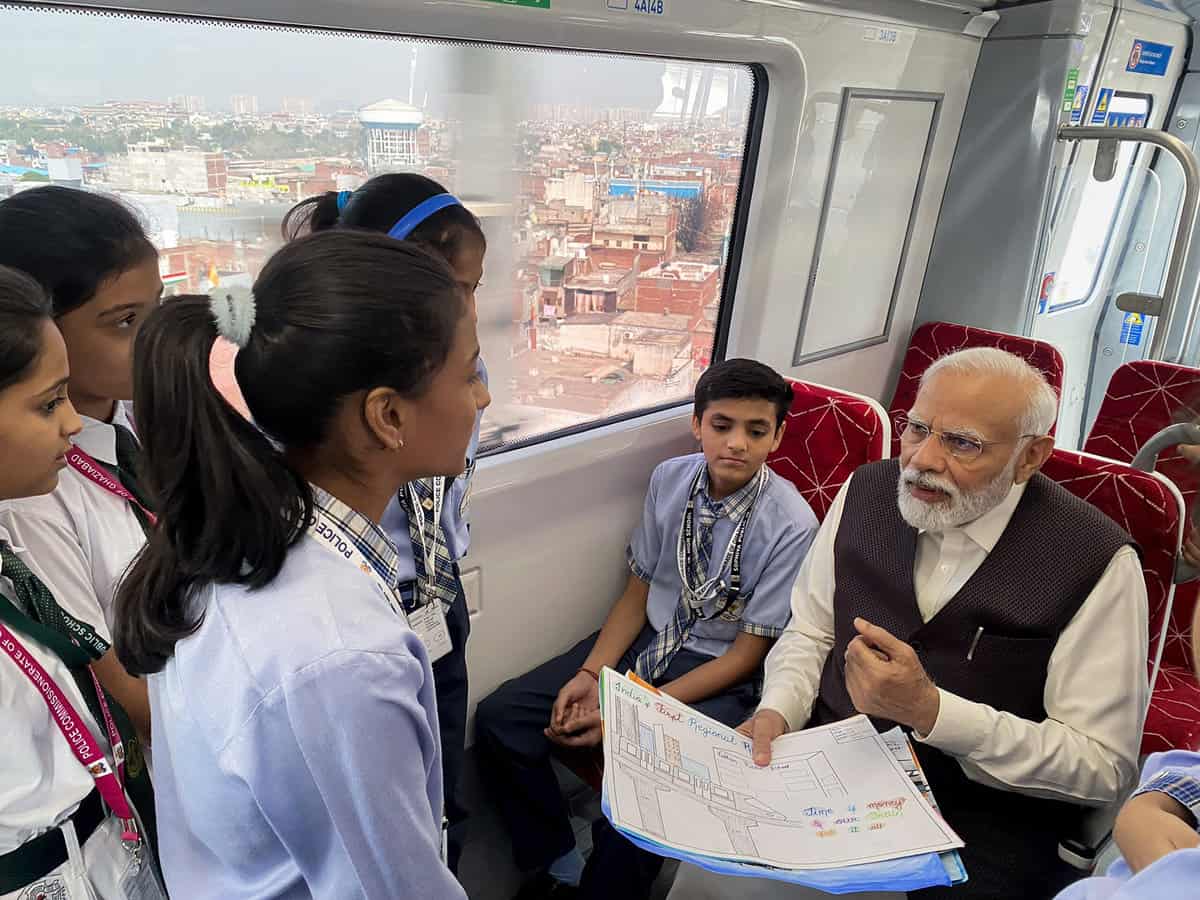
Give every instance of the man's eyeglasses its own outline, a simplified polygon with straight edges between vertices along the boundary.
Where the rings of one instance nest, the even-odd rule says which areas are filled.
[[[979,459],[987,447],[997,445],[1016,442],[1029,437],[1041,437],[1036,434],[1024,434],[1014,439],[987,441],[968,434],[935,430],[928,425],[912,417],[901,417],[897,422],[901,443],[910,447],[916,447],[923,443],[932,435],[936,435],[945,451],[956,459],[966,462],[971,462]]]

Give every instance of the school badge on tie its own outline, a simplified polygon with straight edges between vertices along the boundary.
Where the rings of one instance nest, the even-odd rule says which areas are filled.
[[[124,746],[126,769],[129,779],[137,779],[145,769],[145,760],[139,739],[135,737],[124,742]]]

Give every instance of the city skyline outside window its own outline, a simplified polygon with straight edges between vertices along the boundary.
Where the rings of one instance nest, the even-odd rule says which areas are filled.
[[[711,363],[754,96],[756,75],[747,66],[432,42],[426,40],[0,5],[0,26],[24,37],[0,63],[0,197],[50,182],[116,194],[140,212],[158,249],[167,294],[209,291],[214,285],[249,284],[279,243],[281,218],[294,203],[325,191],[352,190],[382,171],[416,171],[446,184],[481,220],[490,242],[479,300],[480,336],[495,401],[484,417],[485,450],[688,399],[698,376]]]

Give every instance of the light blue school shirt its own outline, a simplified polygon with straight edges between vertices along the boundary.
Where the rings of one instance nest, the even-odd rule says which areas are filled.
[[[1075,883],[1059,894],[1057,900],[1173,900],[1200,895],[1200,848],[1174,851],[1134,875],[1123,858],[1111,864],[1106,876],[1088,878]],[[1158,790],[1173,796],[1196,815],[1200,815],[1200,792],[1196,789],[1200,779],[1200,753],[1174,750],[1169,752],[1152,754],[1144,765],[1141,786],[1136,793]]]
[[[467,453],[468,466],[463,475],[456,478],[445,495],[440,519],[447,546],[453,561],[461,560],[469,550],[470,534],[467,519],[467,509],[471,480],[477,456],[483,410],[477,414]],[[400,583],[412,581],[417,577],[407,513],[397,497],[393,497],[384,514],[381,524],[398,549]],[[488,372],[481,358],[477,362],[477,370],[484,384],[488,385]]]
[[[789,620],[792,588],[802,562],[815,537],[819,525],[813,512],[791,482],[771,471],[762,492],[751,512],[743,543],[741,565],[743,603],[712,619],[722,604],[719,597],[704,603],[704,618],[697,620],[682,648],[716,658],[726,652],[740,631],[767,637],[779,637]],[[677,544],[689,492],[706,460],[701,452],[665,461],[652,474],[641,521],[633,533],[627,554],[632,572],[650,585],[647,606],[649,623],[658,633],[667,627],[683,597],[683,585],[678,573]],[[736,525],[724,515],[714,525],[708,577],[717,576]],[[728,581],[729,571],[720,574]]]
[[[384,589],[374,580],[306,535],[290,550],[279,576],[259,591],[233,585],[209,586],[197,599],[205,613],[198,631],[179,642],[164,669],[148,679],[154,734],[156,808],[161,859],[170,894],[192,900],[352,898],[465,898],[465,893],[440,859],[443,792],[433,677],[425,649],[403,618],[393,612]],[[341,524],[374,567],[395,577],[394,548],[375,524],[335,501],[325,510]]]

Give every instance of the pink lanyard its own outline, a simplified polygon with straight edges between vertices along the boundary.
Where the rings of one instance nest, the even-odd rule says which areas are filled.
[[[13,632],[0,622],[0,647],[13,661],[39,692],[50,711],[51,715],[76,757],[93,778],[104,801],[120,820],[122,825],[122,842],[131,850],[136,851],[141,841],[134,815],[123,790],[125,753],[122,740],[111,715],[103,690],[90,666],[88,670],[94,684],[116,764],[115,772],[105,757],[102,748],[64,693],[39,663],[25,648]]]
[[[70,466],[107,492],[135,506],[145,514],[152,526],[157,524],[156,516],[142,505],[120,482],[115,479],[85,451],[73,445],[67,455],[67,461]]]

